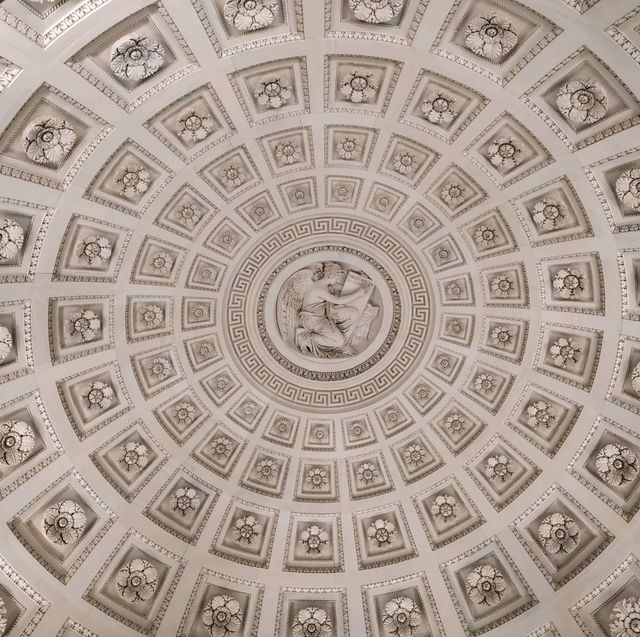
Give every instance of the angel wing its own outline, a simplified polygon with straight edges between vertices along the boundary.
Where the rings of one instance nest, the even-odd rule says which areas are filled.
[[[286,343],[293,344],[295,340],[295,336],[298,325],[298,320],[299,312],[302,307],[304,294],[308,286],[312,280],[313,270],[310,268],[306,268],[296,273],[289,278],[281,290],[277,298],[276,310],[277,322],[282,337]]]

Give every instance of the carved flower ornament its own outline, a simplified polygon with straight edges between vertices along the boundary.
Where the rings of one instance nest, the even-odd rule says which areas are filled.
[[[505,482],[513,473],[511,462],[508,457],[502,454],[499,454],[488,458],[485,465],[485,471],[488,478]]]
[[[584,290],[586,285],[586,278],[582,272],[574,268],[565,268],[557,272],[553,279],[553,287],[559,296],[565,299],[573,299],[580,296]]]
[[[161,67],[164,61],[164,49],[158,40],[153,37],[133,33],[127,36],[114,45],[111,52],[111,69],[118,78],[130,81],[141,81],[155,74]]]
[[[426,457],[426,452],[423,446],[418,444],[412,444],[407,447],[404,451],[404,456],[405,460],[409,465],[413,465],[417,466],[423,463]]]
[[[496,167],[507,170],[511,170],[520,163],[520,156],[523,150],[522,144],[516,139],[508,137],[497,137],[488,148],[488,154],[490,162]]]
[[[203,113],[195,109],[191,109],[182,116],[178,121],[180,126],[179,135],[184,141],[195,142],[201,141],[207,137],[214,129],[214,120],[209,114]]]
[[[150,329],[158,327],[162,322],[164,318],[164,311],[160,306],[152,304],[145,304],[141,309],[140,314],[140,318],[146,327]]]
[[[637,637],[640,633],[640,600],[636,597],[628,597],[621,600],[615,604],[609,618],[609,627],[612,637]]]
[[[566,215],[566,205],[561,201],[551,198],[546,198],[534,204],[532,216],[534,223],[539,227],[546,230],[551,230],[556,229]]]
[[[458,507],[458,503],[455,497],[445,494],[440,494],[435,497],[431,506],[431,512],[435,517],[439,517],[446,521],[450,518],[456,517],[456,510]]]
[[[306,478],[306,483],[314,489],[320,489],[328,484],[328,475],[326,471],[320,467],[312,467],[308,472]]]
[[[177,421],[182,424],[190,424],[195,419],[196,415],[196,409],[192,403],[188,401],[182,401],[175,406],[173,413],[174,416]]]
[[[518,35],[514,26],[505,16],[498,14],[488,14],[479,16],[471,20],[465,29],[465,44],[473,53],[491,60],[497,60],[511,51],[518,42]]]
[[[35,446],[36,439],[34,430],[29,424],[23,421],[15,420],[10,420],[0,423],[0,463],[11,467],[25,461]]]
[[[124,168],[119,171],[114,183],[120,184],[120,194],[130,198],[143,194],[147,191],[151,183],[151,175],[142,165],[135,166],[131,165]]]
[[[15,258],[22,247],[24,242],[24,232],[21,226],[11,219],[4,218],[0,218],[0,263]]]
[[[403,596],[394,598],[385,604],[383,612],[382,621],[385,630],[390,634],[399,637],[410,637],[414,632],[417,627],[421,625],[422,621],[420,608],[411,598]]]
[[[201,500],[196,490],[190,487],[180,487],[173,492],[170,497],[172,508],[175,512],[180,513],[183,517],[190,511],[197,511],[200,505]]]
[[[503,574],[497,569],[488,564],[484,564],[473,569],[466,577],[466,590],[471,600],[478,605],[492,606],[498,603],[506,590],[506,586]]]
[[[358,159],[362,150],[361,146],[354,137],[343,137],[337,143],[337,152],[340,159],[349,160]]]
[[[640,210],[640,168],[633,168],[623,172],[617,179],[615,185],[616,193],[622,203],[630,208],[636,210]]]
[[[571,365],[576,365],[580,360],[579,355],[582,350],[573,339],[566,337],[562,337],[554,341],[549,350],[553,361],[555,365],[564,369]]]
[[[355,69],[343,77],[341,85],[341,93],[347,100],[356,103],[362,103],[367,102],[376,94],[378,87],[372,73],[365,70]]]
[[[224,16],[227,22],[240,31],[244,32],[257,30],[268,26],[272,24],[279,10],[279,5],[278,0],[225,0],[224,9]]]
[[[300,537],[300,541],[306,548],[306,552],[311,554],[315,553],[316,554],[321,552],[322,546],[326,545],[329,540],[329,536],[326,530],[323,529],[316,525],[311,525],[302,532]]]
[[[603,87],[592,79],[588,78],[581,78],[565,84],[559,89],[556,100],[556,104],[565,118],[576,124],[592,124],[603,118],[606,113],[608,99]]]
[[[41,164],[57,164],[68,155],[75,143],[77,136],[71,124],[65,120],[58,117],[40,117],[33,121],[25,135],[23,143],[24,149],[29,159]]]
[[[158,573],[156,568],[147,560],[137,558],[130,561],[121,568],[116,577],[116,585],[121,595],[127,602],[136,603],[149,600],[153,595],[156,589],[158,582]]]
[[[149,449],[145,444],[135,441],[131,441],[121,446],[120,451],[120,461],[124,464],[127,471],[144,469],[149,461]]]
[[[246,542],[247,544],[251,544],[253,540],[261,535],[262,531],[261,523],[252,515],[248,515],[238,518],[234,524],[233,531],[234,537],[237,542]]]
[[[0,325],[0,365],[6,360],[10,353],[13,346],[13,337],[11,331],[6,327]]]
[[[72,313],[69,318],[70,330],[70,336],[79,336],[82,342],[89,342],[94,339],[101,328],[101,322],[99,316],[91,310],[85,309]]]
[[[105,237],[97,235],[90,235],[79,242],[76,248],[76,254],[79,259],[87,262],[91,266],[100,265],[107,262],[111,256],[113,248],[109,240]]]
[[[544,547],[548,551],[553,554],[564,553],[570,553],[578,546],[580,534],[579,528],[575,521],[570,517],[560,513],[553,513],[543,519],[538,528],[538,533]]]
[[[526,411],[528,425],[536,429],[540,427],[549,428],[552,423],[556,418],[555,413],[550,404],[544,401],[536,401],[528,405]]]
[[[308,606],[298,611],[292,624],[293,637],[333,637],[333,632],[330,619],[327,613],[324,609],[312,606]]]
[[[370,524],[367,530],[367,535],[369,539],[374,540],[377,544],[379,548],[387,544],[391,544],[396,532],[395,525],[391,522],[381,518],[379,518]]]
[[[421,110],[425,119],[434,124],[445,126],[449,124],[454,120],[458,113],[453,107],[455,103],[455,99],[440,92],[435,96],[422,102]]]
[[[284,105],[290,100],[293,95],[292,88],[279,77],[275,76],[262,81],[258,85],[254,92],[254,95],[259,105],[273,109],[277,109]]]
[[[368,484],[374,481],[378,476],[378,470],[374,464],[365,462],[360,465],[357,470],[357,476],[359,480],[365,484]]]
[[[357,19],[368,23],[375,24],[388,23],[400,13],[404,4],[404,0],[349,0],[349,5],[354,14]]]
[[[230,634],[238,632],[241,626],[242,620],[242,615],[240,611],[240,603],[233,597],[226,595],[215,595],[205,606],[201,617],[203,622],[212,637],[226,637]]]
[[[461,204],[465,201],[465,187],[459,184],[451,182],[447,182],[440,190],[440,197],[446,204],[452,207],[455,207]]]
[[[93,381],[89,386],[83,397],[89,409],[97,408],[102,411],[107,410],[111,405],[115,397],[115,393],[113,387],[107,383],[102,381]]]
[[[49,507],[45,513],[42,521],[43,527],[47,537],[55,544],[64,545],[70,544],[79,539],[86,525],[87,520],[85,512],[82,506],[71,500],[65,500],[56,503]]]
[[[610,443],[601,448],[597,453],[595,465],[599,475],[603,480],[612,485],[619,487],[633,481],[636,477],[640,469],[640,465],[636,454],[630,449],[623,445]]]

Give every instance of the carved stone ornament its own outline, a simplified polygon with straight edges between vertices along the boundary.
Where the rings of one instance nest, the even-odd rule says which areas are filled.
[[[419,607],[411,598],[405,597],[399,597],[393,599],[386,604],[384,608],[382,620],[383,626],[389,634],[399,637],[410,637],[414,632],[422,623],[421,611]]]
[[[325,609],[312,606],[308,606],[297,612],[291,626],[293,637],[333,637],[333,633],[331,621]]]
[[[348,101],[355,103],[363,103],[367,102],[376,95],[378,88],[377,82],[374,80],[373,73],[363,70],[355,69],[343,77],[340,87],[341,93]]]
[[[495,606],[506,592],[506,585],[503,574],[499,570],[488,564],[484,564],[476,567],[466,576],[466,590],[471,600],[478,605]]]
[[[596,462],[596,469],[603,480],[612,485],[618,487],[633,481],[636,477],[640,469],[640,464],[636,455],[632,450],[623,445],[610,443],[601,448],[597,453]]]
[[[289,277],[278,294],[277,303],[277,322],[281,337],[290,348],[306,356],[324,359],[331,358],[336,359],[352,357],[364,351],[375,336],[380,307],[371,300],[376,289],[372,280],[364,273],[349,269],[346,265],[331,261],[315,263],[298,271]]]
[[[77,136],[71,124],[65,120],[58,117],[40,117],[31,123],[25,134],[24,141],[24,148],[28,158],[40,164],[58,164],[69,154],[75,143]]]
[[[259,105],[273,109],[277,109],[286,104],[292,98],[293,94],[290,86],[279,77],[275,76],[261,81],[255,90],[254,95]]]
[[[78,504],[71,500],[65,500],[56,503],[49,507],[45,513],[43,519],[43,527],[48,538],[55,544],[67,545],[77,541],[81,536],[86,525],[87,520],[84,509]]]
[[[123,80],[138,82],[148,78],[155,74],[161,67],[164,61],[164,49],[160,42],[155,38],[134,33],[127,36],[114,45],[111,52],[111,69],[116,76]]]
[[[603,118],[607,109],[608,99],[604,89],[600,84],[589,78],[581,78],[564,84],[558,92],[556,100],[557,105],[564,117],[577,124],[592,124]]]
[[[4,326],[0,326],[0,365],[8,357],[12,349],[13,345],[13,337],[9,329]]]
[[[480,16],[472,19],[468,24],[465,31],[465,44],[474,54],[493,60],[500,59],[512,50],[518,42],[518,35],[514,26],[504,15],[494,13]]]
[[[5,261],[13,259],[17,256],[23,245],[24,241],[24,232],[21,226],[10,219],[0,217],[0,264]]]
[[[17,465],[24,461],[35,447],[36,439],[34,430],[29,424],[23,421],[15,420],[9,420],[0,423],[0,463],[10,466]]]
[[[636,597],[629,597],[621,600],[615,604],[609,618],[609,627],[612,637],[635,637],[640,634],[640,600]]]
[[[118,572],[116,578],[116,586],[122,597],[129,603],[137,603],[149,600],[155,592],[158,581],[158,573],[156,568],[148,561],[140,558],[136,558],[125,564]]]
[[[224,9],[224,15],[227,22],[240,31],[244,32],[253,31],[266,27],[272,24],[279,10],[279,0],[225,0]]]
[[[578,545],[580,538],[580,533],[579,528],[573,519],[561,513],[554,513],[543,519],[538,528],[538,533],[545,550],[552,554],[565,553],[570,553],[575,550]]]
[[[231,634],[239,632],[242,622],[242,616],[240,603],[235,598],[228,595],[217,595],[207,602],[202,613],[202,622],[208,630],[212,637],[226,637]]]
[[[375,24],[388,23],[400,13],[404,4],[404,0],[349,0],[349,5],[356,18],[364,22]]]

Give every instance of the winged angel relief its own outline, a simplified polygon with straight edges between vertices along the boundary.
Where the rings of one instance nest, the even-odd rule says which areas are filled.
[[[326,261],[313,264],[293,274],[285,283],[278,296],[276,309],[278,327],[285,342],[292,348],[304,354],[322,358],[345,358],[362,352],[369,345],[372,322],[378,317],[379,308],[369,301],[375,289],[373,281],[364,273],[347,270],[337,262]]]

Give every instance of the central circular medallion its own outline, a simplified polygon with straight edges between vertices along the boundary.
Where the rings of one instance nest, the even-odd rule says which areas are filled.
[[[321,248],[310,248],[296,253],[282,262],[267,279],[258,300],[258,327],[263,343],[273,358],[288,371],[304,378],[326,381],[339,381],[363,373],[380,360],[390,348],[397,335],[401,316],[401,305],[398,291],[390,274],[373,258],[356,249],[345,246],[326,245]]]
[[[276,319],[280,334],[288,346],[306,356],[327,359],[336,359],[352,357],[364,351],[379,328],[380,305],[369,301],[377,290],[375,285],[364,272],[350,269],[348,265],[334,261],[320,261],[296,271],[283,285],[278,295]],[[378,324],[377,329],[373,328],[373,322]]]
[[[430,284],[420,262],[404,241],[376,223],[329,214],[292,220],[247,247],[232,276],[224,297],[226,346],[237,366],[261,394],[267,394],[291,408],[293,404],[307,411],[346,410],[379,400],[404,381],[421,360],[433,328]]]

